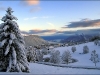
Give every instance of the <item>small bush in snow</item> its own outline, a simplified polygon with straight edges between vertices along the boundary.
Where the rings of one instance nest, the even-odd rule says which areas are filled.
[[[61,58],[65,63],[69,64],[71,61],[71,55],[69,50],[65,51],[64,51]]]
[[[49,56],[48,58],[47,56],[45,59],[44,57],[44,62],[49,62],[50,60]]]
[[[90,60],[94,62],[93,63],[95,64],[96,67],[96,63],[99,62],[99,58],[97,53],[96,55],[96,50],[95,50],[93,51],[92,51]]]
[[[72,50],[73,54],[76,50],[76,47],[74,45],[71,50]]]
[[[98,45],[99,41],[97,40],[95,40],[94,43],[96,45]]]
[[[77,62],[78,62],[78,60],[73,58],[71,59],[72,61],[72,63]]]
[[[83,49],[83,54],[85,54],[89,53],[89,49],[88,46],[84,46]]]
[[[59,63],[60,61],[60,53],[57,49],[55,52],[54,50],[51,54],[50,61],[52,63]]]

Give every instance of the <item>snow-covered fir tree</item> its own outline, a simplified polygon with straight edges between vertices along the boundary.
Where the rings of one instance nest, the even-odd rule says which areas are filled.
[[[7,8],[6,12],[7,12],[5,16],[1,19],[4,23],[0,24],[0,71],[13,72],[29,72],[29,66],[26,56],[24,49],[25,51],[24,43],[25,45],[24,38],[22,36],[17,23],[14,21],[12,20],[17,20],[17,18],[11,14],[13,13],[12,8],[8,7],[10,8]]]
[[[50,62],[53,63],[60,63],[60,52],[58,50],[54,50],[51,54],[50,58]]]
[[[72,61],[71,58],[71,54],[69,50],[65,51],[64,51],[61,58],[63,61],[64,62],[68,64]]]
[[[28,62],[35,62],[36,60],[36,53],[35,49],[31,46],[29,46],[29,48],[27,50],[27,58]]]
[[[87,45],[86,45],[84,46],[83,47],[83,54],[85,54],[89,53],[89,49]]]
[[[76,51],[76,47],[74,45],[71,49],[73,53]]]
[[[94,62],[93,63],[95,64],[96,67],[96,63],[99,62],[99,57],[97,53],[96,55],[96,50],[93,50],[91,54],[91,56],[90,60]]]

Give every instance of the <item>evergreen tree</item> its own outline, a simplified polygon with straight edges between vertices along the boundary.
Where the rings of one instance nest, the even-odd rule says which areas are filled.
[[[14,21],[12,20],[17,20],[17,18],[11,14],[13,13],[12,8],[8,7],[10,8],[7,8],[7,12],[6,10],[7,13],[1,20],[5,22],[1,24],[0,27],[0,52],[3,52],[1,53],[0,54],[0,62],[1,60],[0,64],[1,68],[0,66],[1,70],[0,68],[1,71],[12,72],[29,72],[29,64],[28,64],[25,52],[25,50],[24,43],[25,45],[24,38],[22,36],[17,23]]]

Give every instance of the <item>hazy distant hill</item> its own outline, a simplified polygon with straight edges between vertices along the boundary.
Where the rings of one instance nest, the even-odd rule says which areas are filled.
[[[74,36],[70,36],[67,38],[62,40],[61,42],[64,43],[71,41],[79,42],[83,42],[83,41],[91,39],[91,38],[94,36],[90,35],[81,36],[83,35],[76,36],[78,35],[72,35]]]
[[[27,35],[29,36],[24,36],[26,46],[35,46],[45,44],[49,43],[48,42],[41,38],[37,35]]]

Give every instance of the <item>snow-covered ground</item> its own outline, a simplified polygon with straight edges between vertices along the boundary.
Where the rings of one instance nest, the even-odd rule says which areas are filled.
[[[88,43],[77,45],[76,44],[76,49],[77,49],[75,53],[74,52],[73,54],[71,50],[72,46],[66,47],[61,47],[55,48],[55,50],[59,50],[60,51],[60,55],[62,55],[62,54],[65,50],[69,50],[71,53],[73,59],[74,58],[78,60],[78,62],[69,64],[69,65],[78,66],[85,66],[89,67],[87,66],[91,67],[95,67],[95,66],[93,62],[89,60],[91,56],[91,52],[94,50],[96,50],[96,53],[98,53],[100,57],[100,49],[99,51],[100,47],[100,46],[93,45],[95,44],[92,42],[90,42]],[[82,69],[72,68],[62,67],[58,67],[46,65],[34,63],[30,63],[30,70],[32,74],[100,74],[100,70],[90,69]],[[89,47],[89,53],[85,54],[78,54],[81,53],[83,52],[83,46],[86,45]],[[100,62],[98,62],[97,65],[97,67],[100,67]]]
[[[38,74],[42,74],[40,75],[47,74],[100,74],[100,70],[94,69],[82,69],[74,68],[60,67],[46,65],[42,64],[34,63],[29,63],[30,71],[30,73],[7,73],[1,72],[0,74],[25,74],[23,75],[31,74],[35,74],[33,75]],[[94,50],[96,50],[96,51],[99,55],[100,57],[100,46],[93,45],[95,44],[92,42],[87,43],[78,45],[76,45],[76,49],[77,49],[75,53],[72,53],[71,48],[73,46],[65,47],[61,47],[55,48],[55,50],[59,50],[60,51],[60,55],[62,55],[62,54],[65,50],[69,50],[71,52],[72,58],[74,58],[78,60],[78,62],[69,64],[67,65],[71,66],[69,65],[78,66],[84,66],[95,67],[94,63],[93,62],[89,60],[91,56],[91,52]],[[83,52],[83,46],[86,45],[89,47],[89,53],[87,54],[78,54],[81,53]],[[100,62],[98,62],[97,65],[97,67],[100,67]]]
[[[6,72],[8,73],[2,72],[0,74],[3,75],[9,74],[14,75],[20,75],[18,74],[23,75],[28,75],[35,74],[33,75],[40,74],[38,75],[51,74],[100,74],[100,70],[86,69],[81,69],[71,68],[59,67],[51,66],[40,64],[34,63],[30,63],[29,65],[30,69],[30,73],[23,73],[11,72],[13,73]]]
[[[65,68],[59,67],[51,66],[40,64],[34,63],[30,63],[30,70],[31,74],[100,74],[100,70],[87,69],[83,69],[69,68]]]
[[[61,47],[55,48],[55,50],[59,50],[60,51],[60,55],[62,55],[62,54],[65,50],[69,50],[71,52],[72,58],[74,58],[78,60],[78,62],[72,63],[68,65],[73,65],[77,66],[75,65],[80,66],[94,66],[95,67],[94,63],[93,62],[89,60],[91,56],[91,52],[94,50],[96,50],[96,52],[99,56],[100,59],[100,46],[98,46],[94,45],[94,42],[90,42],[88,43],[78,45],[74,46],[76,47],[76,52],[74,53],[73,54],[71,50],[72,46],[66,47]],[[83,46],[86,45],[89,47],[89,53],[85,54],[78,54],[81,53],[83,52]],[[97,67],[100,67],[100,62],[98,62],[97,65]]]

